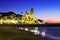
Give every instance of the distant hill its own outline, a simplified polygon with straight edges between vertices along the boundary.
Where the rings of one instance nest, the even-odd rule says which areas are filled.
[[[14,13],[15,12],[0,12],[0,16],[2,13],[2,16],[8,16],[14,14],[17,16],[22,16],[22,15]]]

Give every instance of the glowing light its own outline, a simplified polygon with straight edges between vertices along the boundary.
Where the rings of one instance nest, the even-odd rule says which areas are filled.
[[[45,32],[41,32],[41,36],[44,37],[45,37]]]
[[[34,32],[37,32],[37,30],[34,30]]]
[[[6,23],[7,24],[12,24],[10,23],[17,24],[18,22],[18,20],[0,20],[0,24]]]
[[[30,32],[34,32],[34,30],[30,30]]]
[[[20,29],[22,30],[25,29],[21,27]]]
[[[34,33],[35,35],[39,35],[40,33],[38,30],[34,30]]]
[[[37,31],[38,35],[40,34],[40,31]]]
[[[28,31],[28,28],[25,28],[25,31]]]
[[[0,20],[0,24],[2,24],[2,20]]]
[[[10,22],[15,24],[19,22],[16,20],[6,20],[6,22],[10,23]]]

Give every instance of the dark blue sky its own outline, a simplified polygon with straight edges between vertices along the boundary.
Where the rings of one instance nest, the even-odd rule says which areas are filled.
[[[27,9],[28,13],[30,10],[30,8],[34,8],[34,12],[36,17],[41,19],[45,20],[49,19],[47,20],[51,19],[49,20],[58,20],[59,22],[60,18],[60,0],[0,0],[0,12],[5,12],[12,11],[16,13],[20,13],[22,11],[24,15],[24,13]]]

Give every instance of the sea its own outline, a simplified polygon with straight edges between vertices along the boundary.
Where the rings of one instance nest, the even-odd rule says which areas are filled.
[[[58,27],[39,27],[39,31],[43,32],[41,31],[45,30],[46,34],[46,38],[47,37],[57,40],[60,40],[60,27],[56,26]]]

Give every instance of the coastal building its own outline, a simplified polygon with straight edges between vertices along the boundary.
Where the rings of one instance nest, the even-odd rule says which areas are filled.
[[[30,10],[30,12],[29,14],[26,10],[25,15],[22,15],[11,12],[4,13],[0,13],[0,24],[43,24],[43,22],[40,22],[34,15],[34,11],[32,7]]]
[[[24,16],[22,18],[22,22],[26,24],[42,24],[42,22],[38,21],[38,20],[34,15],[34,11],[32,7],[30,10],[30,13],[29,13],[26,11]]]

